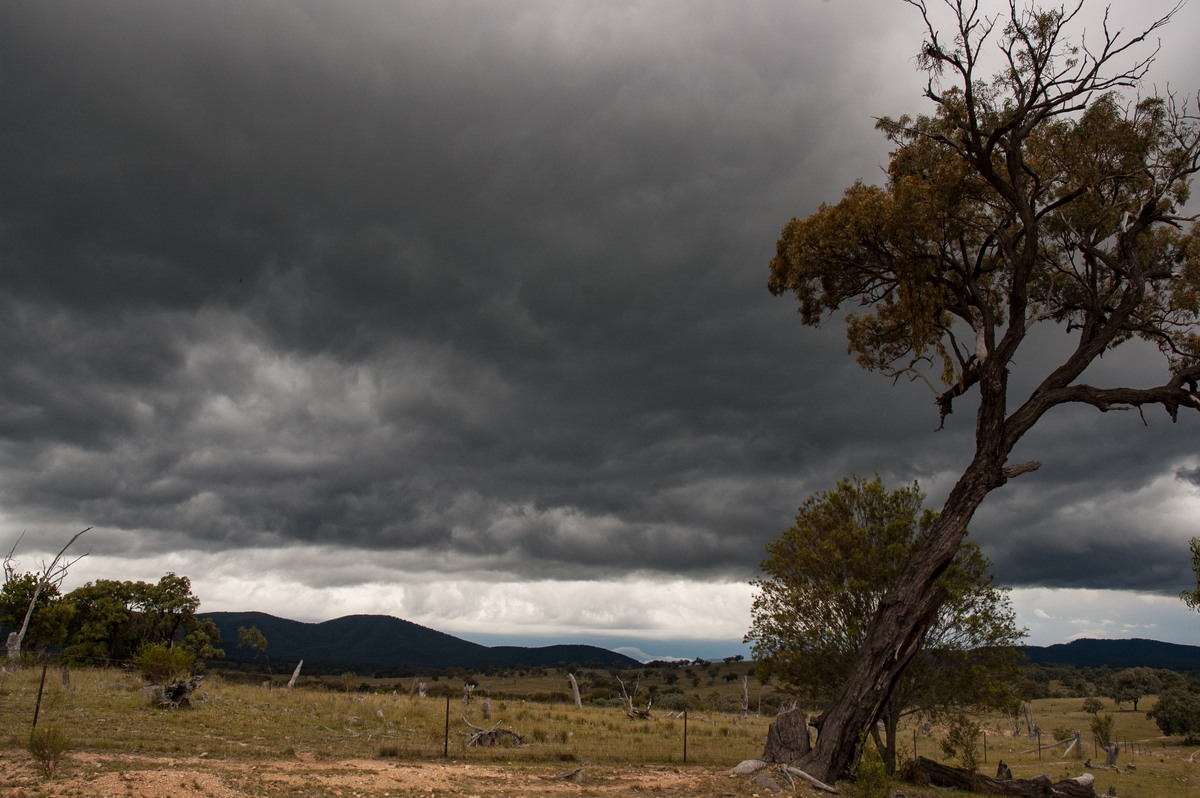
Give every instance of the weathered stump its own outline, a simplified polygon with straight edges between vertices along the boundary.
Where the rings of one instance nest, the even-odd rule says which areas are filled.
[[[771,763],[797,765],[802,757],[810,751],[811,746],[806,712],[797,708],[793,708],[780,713],[768,728],[767,739],[761,760]]]
[[[162,686],[162,696],[159,702],[159,707],[170,708],[186,708],[190,706],[190,696],[200,685],[205,680],[203,676],[197,675],[184,679],[178,680]]]
[[[1109,767],[1115,767],[1120,750],[1119,744],[1113,742],[1103,747],[1103,749],[1106,753],[1106,757],[1104,762],[1104,766]]]

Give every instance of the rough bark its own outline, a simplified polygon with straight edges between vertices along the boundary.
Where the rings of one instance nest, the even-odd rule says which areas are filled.
[[[1030,779],[995,779],[963,769],[942,764],[919,756],[915,764],[916,770],[929,779],[931,784],[941,787],[948,787],[993,795],[1021,796],[1025,798],[1095,798],[1094,778],[1090,773],[1053,783],[1049,776],[1043,774]]]
[[[936,581],[956,555],[972,515],[987,493],[1000,483],[1003,458],[998,449],[1000,426],[990,423],[981,427],[978,437],[980,451],[949,496],[921,554],[881,600],[856,661],[843,686],[826,711],[812,724],[819,729],[815,747],[800,760],[799,766],[826,781],[848,774],[860,734],[875,722],[901,674],[918,650],[945,597]],[[988,409],[986,401],[979,411],[982,416]]]
[[[764,762],[791,765],[797,765],[810,750],[809,730],[806,713],[799,709],[793,708],[780,713],[769,726],[763,754],[761,758]]]
[[[1106,757],[1104,763],[1105,767],[1115,767],[1120,749],[1119,744],[1113,742],[1103,747],[1106,753]]]

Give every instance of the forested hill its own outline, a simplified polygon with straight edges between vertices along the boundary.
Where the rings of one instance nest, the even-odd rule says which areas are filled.
[[[1031,663],[1048,663],[1070,665],[1077,667],[1100,667],[1107,666],[1118,669],[1143,666],[1174,670],[1200,670],[1200,647],[1135,638],[1110,640],[1090,639],[1078,639],[1068,643],[1051,645],[1046,647],[1032,646],[1021,647]]]
[[[383,671],[395,669],[427,668],[436,669],[461,667],[470,669],[550,666],[560,663],[599,663],[606,667],[626,668],[638,665],[636,660],[606,649],[585,645],[559,645],[535,648],[508,646],[489,647],[474,643],[398,618],[375,615],[351,615],[319,623],[306,623],[277,617],[259,612],[212,612],[199,615],[213,621],[220,631],[226,662],[250,662],[259,651],[238,647],[239,627],[257,627],[266,638],[268,645],[266,652],[273,664],[292,666],[303,658],[306,669],[341,669]]]

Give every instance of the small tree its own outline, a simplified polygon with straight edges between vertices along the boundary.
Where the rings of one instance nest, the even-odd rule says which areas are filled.
[[[759,589],[752,608],[752,624],[745,641],[752,643],[760,680],[777,673],[787,685],[812,700],[827,700],[843,683],[847,669],[858,654],[870,623],[886,591],[905,570],[938,516],[922,507],[923,497],[916,484],[889,492],[878,477],[870,481],[854,476],[841,480],[834,490],[812,495],[797,512],[796,523],[766,547],[769,557],[761,565],[766,576],[753,583]],[[895,771],[899,719],[912,712],[936,714],[949,708],[1006,706],[1013,701],[1013,687],[1022,677],[1014,647],[1025,634],[1016,627],[1006,591],[994,585],[987,560],[975,544],[965,544],[939,583],[946,598],[918,656],[913,659],[878,716],[885,730],[871,729],[890,774]]]
[[[941,741],[941,748],[946,756],[957,760],[962,768],[973,773],[977,771],[979,764],[979,755],[978,748],[982,733],[980,726],[975,720],[963,714],[958,714],[951,719],[947,734]]]
[[[1153,668],[1146,667],[1136,667],[1122,670],[1113,675],[1109,681],[1106,695],[1119,705],[1128,701],[1132,703],[1133,711],[1137,711],[1139,702],[1142,697],[1157,692],[1162,686],[1161,680]]]
[[[1101,716],[1098,712],[1093,714],[1090,724],[1090,729],[1096,741],[1101,747],[1106,749],[1112,743],[1113,738],[1114,719],[1112,713],[1106,713]]]
[[[1159,696],[1156,706],[1147,713],[1147,717],[1154,720],[1164,735],[1181,735],[1186,737],[1189,744],[1193,744],[1194,740],[1200,733],[1200,694],[1185,684],[1174,684]]]
[[[268,642],[265,636],[257,626],[243,627],[238,628],[238,648],[251,648],[256,650],[255,659],[261,654],[264,657],[269,676],[271,674],[271,670],[267,653]]]

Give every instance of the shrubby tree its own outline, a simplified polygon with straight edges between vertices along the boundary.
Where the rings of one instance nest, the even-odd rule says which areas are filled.
[[[238,628],[238,648],[246,647],[256,649],[255,660],[261,654],[265,659],[268,675],[271,672],[269,658],[267,654],[268,642],[265,636],[257,626],[253,625],[249,627],[242,626]]]
[[[1147,717],[1154,720],[1164,735],[1181,735],[1190,739],[1200,736],[1200,694],[1193,688],[1183,683],[1176,683],[1159,695],[1156,706],[1147,713]]]
[[[799,508],[795,524],[767,546],[768,558],[760,565],[766,576],[753,582],[757,589],[747,641],[751,642],[761,680],[777,674],[787,686],[811,700],[824,701],[836,693],[863,645],[871,619],[887,590],[907,568],[937,519],[936,513],[922,508],[924,497],[916,484],[889,492],[878,477],[868,480],[854,476],[841,480],[833,490],[813,495]],[[898,720],[915,711],[935,716],[949,708],[1010,706],[1015,700],[1013,688],[1023,678],[1015,646],[1025,634],[1016,624],[1005,590],[995,585],[986,559],[974,543],[966,543],[937,582],[944,600],[917,656],[912,658],[879,714],[884,734],[873,723],[870,731],[890,773],[895,771]]]
[[[804,324],[816,325],[842,307],[857,308],[846,320],[850,349],[865,368],[929,383],[943,424],[961,397],[975,394],[975,449],[913,560],[881,602],[842,688],[816,722],[821,735],[800,766],[825,779],[846,773],[860,733],[869,728],[917,651],[945,599],[938,580],[954,559],[975,510],[989,493],[1039,464],[1008,462],[1016,443],[1054,407],[1083,403],[1102,411],[1160,405],[1174,419],[1181,409],[1200,409],[1200,335],[1200,244],[1194,218],[1181,216],[1200,154],[1195,113],[1172,96],[1153,96],[1142,83],[1154,57],[1145,40],[1170,20],[1168,14],[1132,37],[1105,27],[1071,41],[1081,7],[1042,9],[1012,0],[994,17],[970,0],[945,0],[950,30],[944,35],[924,0],[909,0],[927,28],[918,61],[930,76],[925,95],[934,105],[930,115],[882,119],[877,125],[894,145],[884,186],[853,184],[840,202],[785,225],[771,266],[769,288],[776,294],[794,293]],[[1080,380],[1088,366],[1105,353],[1135,339],[1162,353],[1162,382],[1142,387],[1089,385]],[[1070,341],[1069,351],[1044,368],[1010,384],[1012,363],[1032,369],[1050,354],[1038,329],[1053,326]],[[980,65],[1000,64],[990,79]],[[1133,88],[1132,100],[1116,92]]]
[[[219,631],[211,620],[196,618],[199,599],[191,593],[190,579],[169,572],[155,584],[137,581],[96,580],[72,591],[65,597],[75,608],[63,657],[67,661],[106,664],[131,661],[144,645],[178,646],[190,652],[200,661],[222,656]]]

